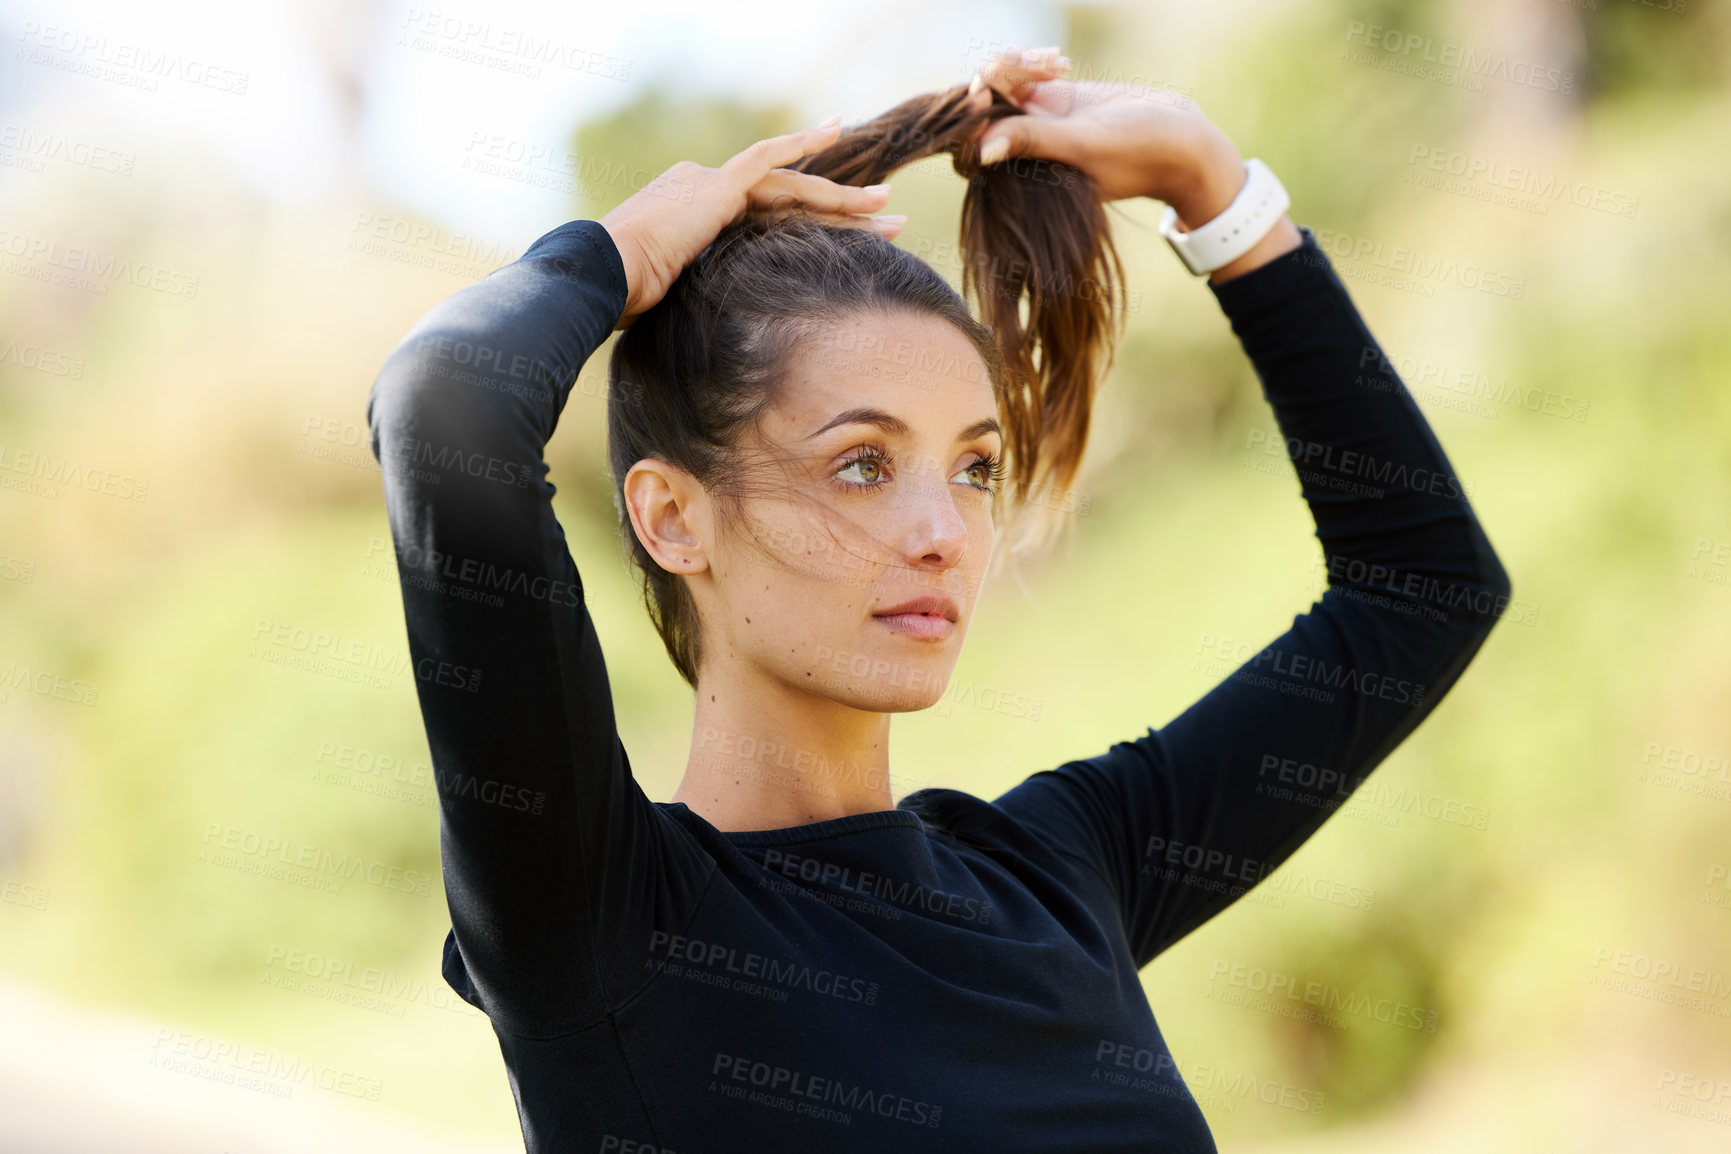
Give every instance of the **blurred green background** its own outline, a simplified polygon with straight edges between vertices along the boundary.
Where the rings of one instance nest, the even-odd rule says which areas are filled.
[[[343,1111],[327,1150],[373,1126],[421,1149],[517,1149],[518,1123],[491,1029],[438,979],[445,910],[428,756],[413,689],[379,475],[366,444],[366,393],[386,353],[428,308],[566,219],[599,217],[630,192],[606,172],[706,163],[837,110],[857,122],[914,93],[964,82],[994,44],[1063,44],[1077,77],[1178,88],[1281,176],[1464,477],[1521,602],[1435,713],[1284,869],[1143,973],[1162,1030],[1225,1150],[1725,1150],[1731,1143],[1731,351],[1730,13],[1717,3],[1327,2],[956,8],[924,31],[918,10],[859,11],[734,13],[733,71],[706,85],[687,75],[703,44],[669,31],[685,11],[619,13],[586,38],[581,18],[508,5],[467,58],[405,6],[288,5],[245,34],[199,8],[158,39],[117,26],[106,49],[75,50],[44,27],[104,35],[124,16],[2,8],[10,74],[0,79],[0,890],[2,1111],[26,1134],[20,1078],[57,1082],[81,1107],[30,1094],[65,1150],[104,1112],[153,1109],[189,1150],[280,1109],[261,1151],[324,1108]],[[1259,472],[1250,437],[1273,419],[1209,289],[1186,275],[1154,231],[1161,205],[1140,201],[1112,210],[1137,303],[1102,399],[1082,488],[1091,499],[1058,549],[987,589],[947,701],[894,724],[899,793],[933,783],[991,796],[1031,773],[1162,725],[1305,610],[1324,585],[1318,550],[1291,468]],[[667,798],[686,760],[692,702],[647,621],[618,551],[604,462],[604,348],[584,370],[550,449],[558,506],[607,654],[623,738],[650,797]],[[349,1075],[348,1089],[247,1090],[201,1072],[157,1081],[164,1031],[234,1045]],[[961,185],[944,163],[899,173],[889,210],[911,214],[900,242],[952,276]],[[156,94],[76,71],[131,39],[252,68],[248,92],[166,78]],[[254,839],[419,872],[425,893],[348,881],[332,893],[255,873]],[[1424,1010],[1434,1031],[1351,1013],[1317,1022],[1235,1004],[1260,975]],[[604,64],[566,82],[508,76],[498,38],[512,23],[560,28]],[[476,88],[473,122],[439,132],[401,93]],[[1392,266],[1398,249],[1501,273],[1494,292]],[[489,109],[539,103],[540,157],[487,130]],[[319,109],[346,130],[317,150],[269,109]],[[810,99],[725,78],[778,72],[839,80]],[[296,668],[295,629],[323,633],[356,658]],[[322,63],[303,91],[270,62],[278,39]],[[1041,701],[1035,722],[977,706],[970,686]],[[193,133],[158,133],[173,99],[218,110]],[[393,170],[417,152],[445,165],[409,180]],[[181,279],[109,275],[113,256]]]

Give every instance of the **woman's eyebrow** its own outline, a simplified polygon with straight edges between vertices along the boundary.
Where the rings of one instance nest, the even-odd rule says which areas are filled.
[[[957,440],[962,441],[972,440],[988,433],[995,433],[1002,439],[1003,435],[1000,423],[994,418],[987,417],[977,421],[963,429],[958,435]]]
[[[891,436],[906,436],[911,430],[907,423],[894,415],[879,409],[862,407],[842,411],[804,439],[812,439],[833,428],[847,424],[866,424],[876,426]],[[977,421],[964,428],[957,436],[958,441],[970,440],[988,433],[996,433],[1002,438],[1001,424],[995,418],[987,417]]]

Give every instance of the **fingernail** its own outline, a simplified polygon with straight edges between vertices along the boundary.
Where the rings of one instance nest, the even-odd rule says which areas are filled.
[[[881,192],[886,193],[890,190],[891,186],[889,183],[882,183],[863,187],[862,191],[873,193]]]
[[[998,136],[987,141],[980,150],[980,165],[989,165],[999,162],[1006,156],[1010,144],[1006,137]]]
[[[813,126],[818,129],[826,128],[839,123],[842,119],[841,114],[835,114]]]
[[[895,214],[875,216],[871,218],[875,226],[879,228],[887,228],[899,226],[905,223],[908,218],[906,214]]]

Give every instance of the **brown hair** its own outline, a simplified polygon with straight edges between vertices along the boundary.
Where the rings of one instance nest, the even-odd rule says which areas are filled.
[[[624,509],[624,476],[639,459],[654,458],[680,466],[733,510],[744,491],[736,459],[743,435],[772,403],[795,349],[839,320],[863,312],[904,312],[941,318],[969,337],[987,369],[1004,426],[1006,481],[992,508],[1009,530],[1011,555],[1046,545],[1062,527],[1061,502],[1080,470],[1097,382],[1109,366],[1123,323],[1123,273],[1099,196],[1088,176],[1072,166],[1024,157],[981,167],[975,140],[986,123],[1021,111],[996,91],[987,111],[975,111],[964,85],[911,98],[868,122],[845,128],[836,143],[787,167],[849,185],[878,184],[907,164],[945,151],[968,184],[961,211],[962,291],[979,303],[984,324],[932,266],[875,232],[798,212],[777,220],[762,214],[727,228],[680,274],[661,301],[640,315],[616,340],[609,369],[609,456],[623,545],[640,575],[645,603],[676,669],[695,689],[701,652],[696,608],[683,579],[660,568],[637,538]]]

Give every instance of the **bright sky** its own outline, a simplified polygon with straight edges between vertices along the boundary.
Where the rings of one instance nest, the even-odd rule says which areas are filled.
[[[288,202],[329,194],[345,165],[342,105],[321,58],[345,53],[358,62],[367,94],[360,134],[362,178],[380,207],[409,206],[458,231],[503,237],[569,208],[570,193],[527,183],[530,172],[557,173],[576,124],[625,103],[652,83],[759,100],[790,99],[811,124],[836,111],[849,121],[872,115],[909,94],[957,83],[999,46],[1052,44],[1061,40],[1062,17],[1048,0],[963,0],[938,7],[909,0],[833,0],[805,7],[772,0],[657,0],[653,3],[546,0],[380,1],[367,22],[361,0],[250,0],[243,5],[205,0],[93,0],[59,5],[0,0],[0,123],[76,136],[90,144],[137,153],[140,163],[187,149],[226,159],[259,194]],[[463,161],[489,153],[546,158],[515,165],[509,175],[468,171]],[[178,58],[167,71],[138,63]],[[22,178],[0,167],[0,182]],[[156,77],[155,92],[138,87]]]

